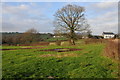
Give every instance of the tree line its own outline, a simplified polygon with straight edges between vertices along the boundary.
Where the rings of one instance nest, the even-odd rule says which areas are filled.
[[[14,32],[6,33],[8,32],[2,33],[1,32],[2,36],[2,44],[8,44],[12,45],[17,44],[27,44],[34,43],[42,41],[46,41],[45,40],[50,38],[54,35],[50,33],[39,33],[34,29],[30,29],[28,30],[27,31],[23,33]]]

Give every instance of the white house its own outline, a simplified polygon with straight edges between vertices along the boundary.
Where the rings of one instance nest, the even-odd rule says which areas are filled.
[[[103,32],[103,34],[102,34],[104,39],[108,39],[116,37],[115,36],[115,34],[111,32]]]
[[[53,38],[59,38],[64,36],[53,36]]]

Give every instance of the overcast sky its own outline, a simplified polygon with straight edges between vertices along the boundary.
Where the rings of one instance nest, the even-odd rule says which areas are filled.
[[[101,35],[103,31],[105,31],[117,33],[118,29],[118,2],[73,2],[75,3],[71,2],[4,2],[6,3],[2,3],[2,21],[0,21],[2,24],[2,31],[5,32],[24,32],[29,29],[31,28],[35,28],[36,29],[40,32],[53,32],[54,28],[53,24],[54,16],[53,16],[57,10],[68,4],[77,4],[77,5],[85,7],[86,10],[85,15],[86,18],[91,27],[92,33],[98,35],[98,34]]]

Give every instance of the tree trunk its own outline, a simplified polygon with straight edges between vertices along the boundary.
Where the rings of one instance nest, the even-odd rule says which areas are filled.
[[[69,42],[71,45],[75,45],[75,41],[72,39],[70,39]]]
[[[75,45],[75,41],[73,39],[73,45]]]
[[[73,29],[71,29],[70,34],[70,43],[71,45],[75,45],[75,40],[74,42],[75,38],[74,40],[75,34],[75,33]]]
[[[75,45],[75,42],[72,38],[71,41],[72,45]]]

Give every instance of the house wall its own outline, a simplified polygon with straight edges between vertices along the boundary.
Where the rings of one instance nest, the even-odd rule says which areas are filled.
[[[64,36],[52,36],[55,38],[59,38]]]
[[[103,37],[107,39],[108,38],[114,38],[114,35],[103,35]]]

